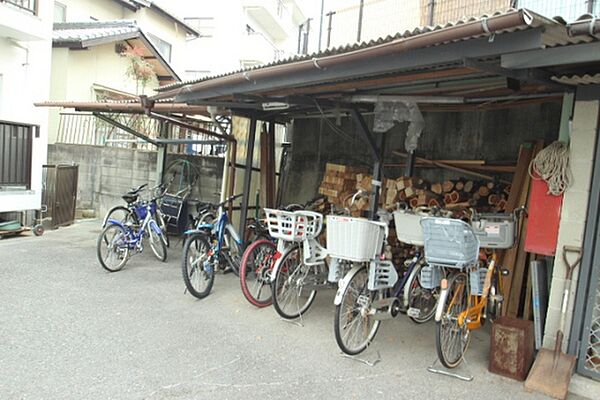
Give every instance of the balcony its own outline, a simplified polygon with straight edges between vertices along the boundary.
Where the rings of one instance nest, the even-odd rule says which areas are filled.
[[[283,40],[295,33],[295,28],[292,19],[292,14],[283,0],[244,0],[243,5],[248,15],[254,19],[274,40]]]
[[[257,64],[265,64],[282,58],[282,52],[275,46],[263,35],[257,32],[249,32],[243,39],[242,52],[240,58],[243,62]]]
[[[50,32],[38,16],[38,0],[0,0],[0,37],[5,37],[21,41],[35,41],[50,37]]]

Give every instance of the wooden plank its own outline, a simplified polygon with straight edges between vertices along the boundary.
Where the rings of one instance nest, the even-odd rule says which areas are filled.
[[[511,303],[519,301],[520,291],[521,286],[516,286],[519,290],[512,290],[513,283],[522,282],[523,272],[525,259],[521,256],[520,258],[518,254],[524,252],[524,240],[526,224],[525,222],[521,224],[519,235],[519,243],[514,247],[505,251],[500,258],[501,260],[500,264],[509,271],[508,275],[504,277],[503,287],[505,303],[502,314],[507,315],[509,311],[513,313],[515,309]],[[518,207],[527,203],[530,182],[529,169],[529,165],[535,154],[540,151],[543,146],[543,141],[539,141],[535,143],[527,143],[521,146],[516,171],[511,184],[512,189],[506,204],[505,211],[510,212],[514,211]]]
[[[461,168],[446,164],[435,161],[433,161],[418,157],[415,157],[415,160],[434,165],[439,167],[468,175],[475,176],[484,179],[494,181],[498,180],[494,177],[489,175],[483,174],[470,170],[463,168]],[[398,151],[393,151],[394,154],[405,157],[409,154]],[[509,184],[509,182],[505,180],[499,179],[500,182]]]

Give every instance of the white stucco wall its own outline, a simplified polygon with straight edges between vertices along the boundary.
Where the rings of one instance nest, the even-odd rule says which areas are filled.
[[[32,153],[31,189],[27,191],[0,191],[0,212],[40,209],[41,200],[42,176],[42,165],[46,162],[47,146],[47,119],[48,113],[46,109],[33,107],[35,102],[47,100],[49,95],[50,72],[49,68],[51,53],[51,37],[53,6],[51,2],[43,2],[39,4],[38,16],[27,15],[32,24],[40,25],[44,39],[32,41],[15,41],[4,36],[0,36],[0,74],[2,78],[0,89],[0,120],[4,120],[23,123],[35,124],[40,126],[40,133],[39,138],[33,138]],[[0,3],[0,13],[4,12],[2,7],[9,7]],[[29,26],[25,25],[21,27],[26,33]]]

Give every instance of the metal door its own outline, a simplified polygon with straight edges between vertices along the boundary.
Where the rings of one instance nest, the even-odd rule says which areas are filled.
[[[68,225],[72,224],[75,218],[78,177],[78,165],[46,165],[44,168],[44,188],[42,197],[42,201],[47,207],[48,216],[51,220],[51,228]]]
[[[573,317],[569,346],[569,353],[577,355],[577,373],[600,381],[600,228],[600,141],[597,137],[594,159],[594,166],[592,182],[590,193],[583,248],[583,255],[578,278],[576,302]]]

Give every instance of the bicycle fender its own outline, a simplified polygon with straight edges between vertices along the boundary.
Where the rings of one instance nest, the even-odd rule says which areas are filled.
[[[108,219],[108,221],[106,221],[106,225],[116,225],[118,226],[124,230],[126,230],[124,225],[120,221],[113,219]]]
[[[440,322],[441,320],[444,309],[444,306],[449,292],[449,288],[446,288],[441,290],[440,296],[437,303],[436,308],[435,317],[434,317],[436,322]]]
[[[162,235],[162,232],[160,228],[156,222],[157,221],[151,220],[150,220],[148,224],[152,230],[154,230],[155,233],[159,235]]]
[[[420,271],[419,265],[417,263],[420,261],[414,257],[412,262],[410,263],[414,263],[412,270],[404,286],[403,291],[403,296],[402,301],[405,307],[408,309],[409,303],[410,287],[411,285],[409,283],[413,282],[413,279],[418,279],[418,278],[414,276]]]
[[[343,295],[345,291],[347,286],[352,279],[364,266],[360,265],[355,265],[343,278],[339,280],[338,285],[338,289],[335,296],[334,301],[334,305],[337,306],[341,304]]]

